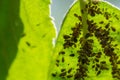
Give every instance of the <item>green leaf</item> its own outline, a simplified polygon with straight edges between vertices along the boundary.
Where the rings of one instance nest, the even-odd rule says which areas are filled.
[[[49,80],[119,80],[120,78],[120,57],[119,59],[120,53],[120,36],[119,38],[120,32],[120,25],[119,27],[120,21],[120,10],[119,10],[106,2],[93,2],[89,1],[85,3],[85,7],[87,8],[79,7],[79,2],[76,2],[69,11],[66,16],[63,23],[61,30],[59,34],[54,52],[54,57],[51,65],[50,72],[51,72],[50,76],[51,76]],[[87,12],[87,17],[85,20],[84,12]],[[87,23],[87,27],[89,28],[85,28],[86,26],[82,24]]]
[[[17,54],[19,41],[23,33],[23,25],[21,20],[19,16],[19,7],[20,1],[18,0],[0,0],[0,80],[6,80],[6,76],[8,75],[8,71],[12,63],[16,57]]]
[[[7,80],[47,80],[49,66],[52,56],[51,56],[53,48],[53,46],[52,41],[55,36],[55,30],[52,23],[50,16],[49,18],[50,12],[49,10],[50,0],[22,0],[18,1],[14,0],[8,1],[10,0],[2,0],[2,5],[0,5],[2,9],[1,10],[0,16],[3,18],[1,18],[0,29],[0,72],[0,80],[5,80],[8,72],[8,75]]]

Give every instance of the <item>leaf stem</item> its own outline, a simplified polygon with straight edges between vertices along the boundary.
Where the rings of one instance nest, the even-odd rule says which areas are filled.
[[[87,21],[88,17],[87,10],[85,7],[86,3],[86,0],[79,0],[80,4],[80,10],[84,13],[81,13],[82,19],[83,32],[83,37],[85,37],[85,36],[88,31],[88,26]]]

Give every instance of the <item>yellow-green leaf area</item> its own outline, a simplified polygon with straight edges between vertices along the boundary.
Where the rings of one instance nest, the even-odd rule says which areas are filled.
[[[51,65],[52,67],[50,80],[118,80],[120,79],[119,75],[120,75],[120,49],[120,37],[119,39],[120,31],[120,25],[119,27],[120,21],[120,10],[116,8],[110,4],[106,2],[100,1],[102,2],[88,2],[84,3],[86,4],[84,9],[80,6],[79,8],[80,3],[78,2],[75,3],[69,11],[66,16],[62,25],[62,27],[57,40],[56,47],[54,51],[54,58]],[[87,19],[85,20],[88,26],[87,25],[87,30],[84,30],[85,28],[83,20],[86,17],[82,16],[86,13],[88,14],[86,15]]]
[[[8,77],[7,80],[47,80],[48,76],[48,72],[50,61],[52,57],[51,55],[52,55],[53,46],[52,41],[54,37],[55,39],[55,30],[52,23],[50,16],[49,17],[50,13],[49,9],[50,1],[48,0],[21,0],[20,3],[20,13],[19,13],[21,18],[24,25],[23,36],[20,40],[19,42],[17,55],[9,71]]]

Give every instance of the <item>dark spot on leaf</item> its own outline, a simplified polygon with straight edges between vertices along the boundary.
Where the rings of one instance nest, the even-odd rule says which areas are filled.
[[[63,35],[64,39],[69,39],[71,37],[68,35],[64,35],[64,37]]]
[[[40,23],[39,23],[37,24],[36,25],[36,26],[40,26]]]
[[[115,32],[117,30],[113,27],[111,27],[112,31]]]
[[[55,61],[58,63],[61,61],[57,60]]]
[[[102,21],[98,23],[102,24],[105,23],[103,22],[105,21]]]
[[[82,15],[84,12],[84,10],[82,8],[81,11]]]
[[[56,73],[52,73],[52,76],[55,77],[56,77]]]
[[[32,45],[28,42],[26,42],[27,46],[31,46]]]
[[[67,69],[61,69],[61,72],[63,72]]]
[[[67,78],[69,78],[73,77],[73,75],[67,75]]]
[[[76,54],[71,54],[68,56],[74,57],[75,55]]]
[[[105,27],[106,28],[108,28],[110,24],[109,22]]]
[[[62,55],[60,54],[64,55],[65,53],[66,52],[63,51],[59,52],[59,55]]]
[[[64,62],[65,61],[63,56],[62,58],[62,62]]]
[[[56,63],[56,66],[59,67],[59,65],[60,64]]]
[[[97,74],[97,76],[102,72],[100,71],[98,71]]]
[[[116,64],[120,64],[120,60],[116,62],[118,63]]]
[[[101,61],[100,63],[102,64],[106,64],[106,61]]]
[[[62,77],[66,76],[66,72],[63,72],[58,76]]]

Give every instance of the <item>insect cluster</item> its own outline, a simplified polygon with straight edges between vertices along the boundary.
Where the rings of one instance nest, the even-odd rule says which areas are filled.
[[[53,73],[52,74],[53,77],[60,77],[61,79],[62,80],[85,80],[87,76],[88,78],[89,76],[89,72],[88,67],[91,66],[91,67],[95,72],[96,76],[99,76],[103,71],[107,70],[111,69],[110,68],[105,60],[100,60],[100,59],[103,54],[108,57],[112,67],[112,71],[111,73],[113,78],[120,80],[120,68],[118,68],[118,64],[120,64],[120,61],[117,54],[114,51],[117,45],[118,44],[113,45],[112,43],[114,40],[110,35],[110,31],[115,32],[116,32],[116,30],[113,26],[112,28],[110,21],[109,23],[109,20],[111,17],[111,13],[107,12],[104,8],[102,9],[97,6],[101,3],[99,2],[90,2],[86,4],[86,8],[81,10],[81,13],[84,14],[84,11],[88,11],[87,12],[91,17],[95,17],[98,15],[103,15],[108,22],[108,23],[106,23],[103,21],[102,20],[97,23],[93,20],[87,19],[86,22],[88,26],[88,32],[85,34],[86,35],[81,37],[80,35],[82,35],[82,28],[85,26],[82,26],[82,17],[75,13],[74,16],[79,19],[79,23],[76,23],[74,27],[72,29],[71,27],[72,33],[70,34],[65,34],[63,35],[64,41],[63,48],[64,48],[63,50],[59,52],[59,56],[63,56],[58,60],[57,58],[56,62],[56,66],[59,67],[61,72],[59,74],[57,71]],[[78,48],[76,52],[77,53],[69,53],[69,57],[73,57],[73,58],[77,57],[77,68],[71,67],[68,68],[64,67],[60,68],[62,67],[58,64],[63,63],[64,65],[66,58],[65,60],[66,49],[71,48]],[[94,40],[90,37],[92,37],[95,36],[101,46],[103,50],[104,51],[94,52],[93,53],[93,48]],[[97,25],[100,24],[104,26],[104,28]],[[91,62],[95,63],[91,65],[90,64]],[[70,63],[68,63],[68,66],[70,66]],[[118,16],[116,19],[119,20]],[[77,44],[79,43],[80,45]],[[78,56],[75,55],[77,54]],[[91,60],[92,59],[94,60]]]

